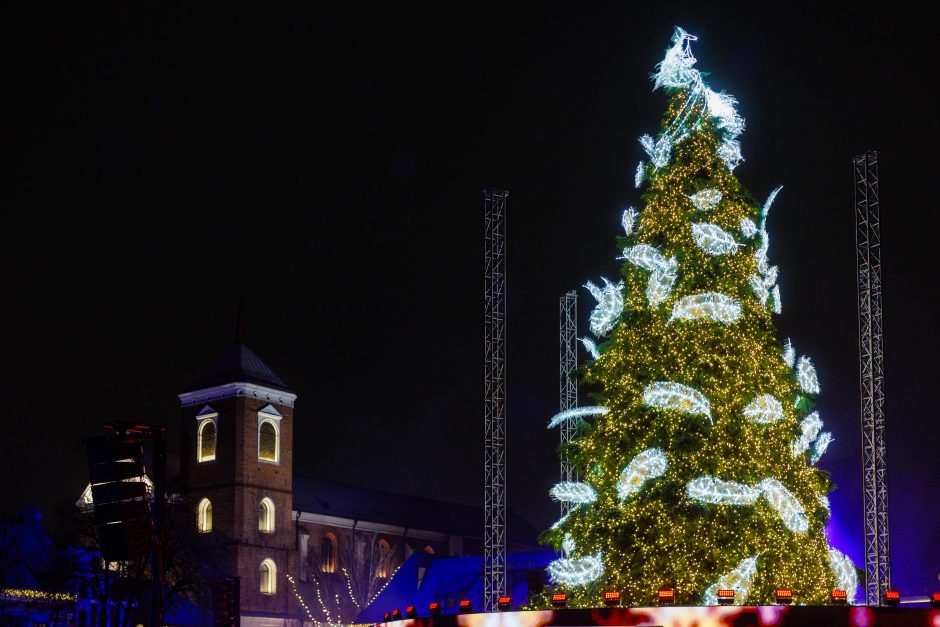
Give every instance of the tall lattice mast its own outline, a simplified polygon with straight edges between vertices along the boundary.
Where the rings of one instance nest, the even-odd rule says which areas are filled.
[[[485,474],[484,497],[483,596],[484,611],[496,611],[498,597],[507,594],[506,559],[507,535],[507,511],[506,488],[507,469],[506,414],[506,286],[505,252],[506,234],[505,212],[508,190],[483,190],[484,230],[484,465]]]
[[[578,404],[578,389],[575,371],[577,367],[577,292],[573,290],[567,292],[559,298],[559,411],[576,408]],[[577,421],[570,420],[562,423],[560,431],[560,443],[562,447],[572,441],[576,432]],[[561,458],[560,476],[562,481],[577,481],[577,474],[575,468],[567,459],[563,452]],[[563,499],[560,503],[562,516],[567,515],[573,504]]]
[[[882,605],[885,591],[890,588],[890,555],[888,507],[883,375],[882,299],[878,157],[878,151],[869,151],[854,158],[857,259],[858,270],[860,385],[863,468],[863,495],[865,540],[866,604],[871,605]]]

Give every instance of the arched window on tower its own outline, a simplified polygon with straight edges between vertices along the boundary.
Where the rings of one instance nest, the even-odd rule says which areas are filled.
[[[375,573],[376,578],[388,578],[389,576],[391,556],[391,546],[386,540],[380,539],[377,544],[377,557]]]
[[[212,505],[210,500],[204,497],[200,502],[197,509],[197,528],[200,533],[207,533],[212,531]]]
[[[273,560],[268,558],[263,560],[260,566],[260,592],[263,594],[276,594],[276,585],[277,569]]]
[[[259,531],[266,533],[273,533],[275,530],[275,506],[272,500],[265,496],[260,502],[259,507]]]
[[[216,450],[217,430],[215,421],[212,418],[202,421],[198,428],[197,443],[197,461],[201,463],[216,460]]]
[[[321,571],[325,573],[336,573],[336,537],[331,533],[327,533],[321,541]]]
[[[276,463],[279,461],[279,438],[278,429],[273,420],[263,420],[259,426],[258,455],[259,460]]]

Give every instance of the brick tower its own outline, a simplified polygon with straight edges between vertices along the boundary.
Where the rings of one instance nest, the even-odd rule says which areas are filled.
[[[192,513],[192,524],[205,535],[207,546],[216,547],[221,576],[240,576],[242,627],[272,627],[286,624],[290,607],[287,574],[296,570],[296,545],[292,517],[292,453],[293,407],[296,395],[290,392],[285,383],[246,346],[239,326],[236,341],[205,374],[179,395],[181,406],[181,486]]]

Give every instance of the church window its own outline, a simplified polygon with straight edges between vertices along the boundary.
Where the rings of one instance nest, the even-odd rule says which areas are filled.
[[[210,500],[204,497],[200,502],[197,509],[197,527],[199,532],[204,533],[212,532],[212,505]]]
[[[269,420],[263,420],[259,426],[258,455],[259,460],[277,463],[279,460],[279,436],[277,427],[273,421]]]
[[[210,418],[202,421],[198,427],[197,448],[197,462],[203,462],[214,461],[216,458],[216,448],[217,432],[215,420]]]
[[[263,560],[260,567],[260,592],[263,594],[276,594],[276,574],[277,570],[274,561],[268,558]]]
[[[377,545],[378,551],[378,556],[375,576],[378,578],[388,578],[389,574],[391,558],[391,548],[388,542],[384,539],[380,539]]]
[[[273,533],[275,530],[275,506],[272,500],[265,496],[260,502],[259,507],[259,531],[266,533]]]
[[[321,540],[321,570],[325,573],[336,573],[336,539],[333,534],[329,533]]]

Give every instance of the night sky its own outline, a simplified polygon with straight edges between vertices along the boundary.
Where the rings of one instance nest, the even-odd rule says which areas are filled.
[[[3,145],[2,350],[4,514],[30,503],[45,509],[77,498],[87,478],[81,439],[97,432],[103,421],[129,418],[169,424],[172,449],[178,449],[178,392],[203,372],[232,340],[237,302],[244,294],[247,344],[297,392],[294,473],[473,504],[482,503],[482,187],[508,188],[508,371],[511,507],[541,529],[558,515],[546,492],[558,478],[557,431],[544,428],[557,406],[557,299],[565,291],[615,273],[620,210],[640,203],[632,172],[643,155],[637,136],[656,132],[667,101],[648,79],[677,23],[700,37],[692,48],[712,87],[735,95],[748,127],[741,139],[746,162],[734,172],[758,199],[783,184],[770,216],[770,261],[780,267],[783,315],[776,318],[781,335],[814,359],[822,381],[819,412],[836,439],[821,463],[841,489],[834,493],[834,543],[861,562],[860,440],[852,156],[869,148],[880,149],[890,495],[896,583],[909,594],[936,587],[940,564],[937,380],[937,175],[936,37],[918,11],[898,3],[829,15],[808,4],[774,3],[772,9],[701,2],[594,5],[543,3],[537,11],[477,3],[453,6],[351,3],[206,7],[201,3],[9,4],[3,11]],[[593,302],[580,288],[582,335]]]

